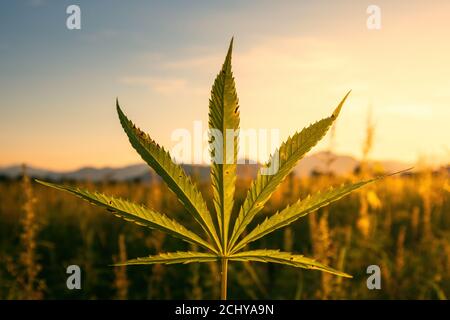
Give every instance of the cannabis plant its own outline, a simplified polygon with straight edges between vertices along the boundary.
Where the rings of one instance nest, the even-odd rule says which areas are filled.
[[[198,188],[186,174],[181,166],[173,161],[169,153],[128,119],[116,101],[118,115],[122,126],[131,144],[143,159],[163,180],[203,230],[202,234],[195,233],[165,214],[148,207],[96,192],[39,181],[42,184],[74,194],[94,204],[105,208],[117,216],[140,225],[159,230],[204,249],[203,251],[168,252],[126,261],[122,265],[168,264],[221,261],[221,298],[226,300],[228,263],[232,261],[244,261],[268,262],[308,269],[314,269],[344,277],[351,276],[302,255],[268,249],[246,250],[249,244],[344,196],[370,182],[374,179],[328,189],[300,200],[273,214],[247,232],[247,228],[264,206],[276,189],[289,174],[308,151],[320,141],[336,119],[349,93],[342,100],[331,115],[290,136],[275,152],[261,168],[247,193],[245,200],[239,207],[239,211],[233,214],[238,146],[238,134],[240,114],[231,63],[233,41],[232,39],[223,65],[213,84],[209,104],[209,131],[222,133],[220,140],[216,135],[210,134],[210,146],[212,162],[210,172],[212,184],[214,210],[210,210]],[[230,137],[227,133],[228,129],[236,132]],[[276,163],[276,170],[269,170]]]

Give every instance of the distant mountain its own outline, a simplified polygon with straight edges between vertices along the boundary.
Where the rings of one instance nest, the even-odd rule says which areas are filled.
[[[331,172],[337,175],[344,175],[352,172],[360,166],[360,161],[350,156],[344,155],[338,155],[326,151],[322,152],[319,152],[306,157],[301,160],[295,169],[295,173],[299,176],[307,176],[314,172]],[[373,161],[369,165],[382,167],[385,172],[396,172],[410,167],[409,164],[397,161]]]
[[[58,172],[42,169],[27,166],[27,171],[30,176],[38,178],[47,178],[51,180],[55,180],[60,178],[59,177],[63,174]],[[19,177],[22,173],[22,165],[15,165],[11,166],[5,167],[0,167],[0,176],[12,179]]]
[[[27,166],[27,174],[35,178],[54,180],[81,180],[100,181],[104,180],[123,181],[136,179],[143,176],[150,171],[146,164],[137,164],[119,168],[106,167],[102,168],[84,167],[74,171],[61,172],[48,170]],[[12,179],[19,177],[22,173],[22,165],[15,165],[13,166],[0,168],[0,176]]]
[[[108,167],[99,168],[91,167],[84,167],[74,171],[60,172],[31,167],[27,167],[28,174],[33,177],[50,180],[65,180],[88,181],[143,181],[147,182],[161,179],[158,175],[145,164],[136,164],[118,168]],[[326,152],[319,152],[306,157],[300,161],[294,171],[296,175],[302,177],[307,176],[314,172],[323,172],[330,171],[338,175],[341,175],[349,173],[359,166],[359,161],[352,157],[343,155],[337,155]],[[187,174],[194,176],[201,181],[207,181],[209,178],[209,166],[199,165],[187,165],[182,165]],[[22,166],[20,165],[6,167],[0,168],[0,176],[10,179],[20,177],[22,172]],[[238,176],[255,177],[259,166],[255,164],[243,164],[238,166]],[[378,163],[388,172],[392,172],[407,168],[409,164],[393,161],[386,161]]]
[[[329,152],[319,152],[306,157],[301,160],[295,169],[295,173],[299,176],[306,176],[310,175],[313,171],[320,172],[325,172],[330,171],[337,175],[341,175],[346,174],[351,172],[359,165],[359,161],[350,156],[342,155],[338,156]]]
[[[79,180],[102,181],[102,180],[115,181],[122,181],[133,180],[141,178],[146,175],[150,175],[150,171],[149,167],[145,164],[136,164],[118,168],[114,168],[108,167],[102,168],[86,167],[70,172],[63,174],[62,178],[66,179]]]

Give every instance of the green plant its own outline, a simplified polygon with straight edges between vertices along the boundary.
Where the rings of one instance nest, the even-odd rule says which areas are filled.
[[[211,168],[211,176],[213,192],[214,213],[208,209],[205,201],[197,187],[186,174],[180,165],[174,163],[169,153],[131,122],[122,111],[117,100],[117,111],[122,126],[134,148],[147,163],[157,172],[204,231],[206,239],[166,215],[149,208],[121,199],[73,187],[38,181],[42,184],[74,194],[92,203],[105,208],[117,216],[144,226],[162,231],[202,248],[206,252],[196,251],[161,253],[157,255],[130,260],[119,265],[168,264],[221,261],[221,276],[221,298],[226,300],[227,292],[228,261],[246,261],[269,262],[309,269],[314,269],[345,277],[351,276],[306,257],[288,252],[265,249],[247,251],[243,250],[248,244],[274,231],[290,224],[300,218],[340,198],[378,178],[328,189],[298,201],[267,218],[244,236],[244,231],[262,209],[278,186],[289,174],[304,155],[321,140],[337,117],[349,93],[343,99],[331,115],[317,122],[288,138],[270,158],[263,168],[270,169],[273,161],[278,161],[278,170],[272,174],[264,174],[260,171],[251,185],[246,198],[235,219],[231,219],[234,200],[238,143],[238,136],[234,135],[231,141],[227,139],[227,129],[239,130],[239,107],[231,65],[233,40],[232,39],[224,63],[213,84],[209,106],[209,127],[211,131],[218,130],[224,139],[211,139],[212,150],[211,155],[213,159],[217,157],[216,151],[233,149],[231,162],[228,154],[221,155],[218,161],[213,161]]]

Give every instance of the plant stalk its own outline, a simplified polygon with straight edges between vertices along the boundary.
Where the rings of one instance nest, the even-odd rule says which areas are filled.
[[[221,280],[221,300],[227,300],[227,282],[228,264],[228,259],[226,258],[222,258]]]

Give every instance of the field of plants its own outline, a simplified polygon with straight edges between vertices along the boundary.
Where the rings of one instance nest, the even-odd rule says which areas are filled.
[[[228,298],[310,299],[447,299],[450,295],[450,189],[448,167],[433,171],[425,169],[383,179],[303,218],[293,224],[251,244],[251,249],[270,248],[304,254],[332,267],[353,275],[352,279],[338,277],[327,273],[256,262],[236,262],[229,265]],[[178,298],[207,299],[220,297],[220,265],[216,263],[114,267],[109,265],[129,259],[157,253],[200,249],[178,241],[160,232],[122,221],[107,211],[90,205],[80,199],[45,187],[26,179],[0,182],[0,299],[173,299]],[[163,183],[115,182],[93,183],[77,183],[88,190],[96,190],[148,205],[175,218],[194,231],[198,228],[171,192]],[[331,185],[360,180],[362,172],[340,177],[324,173],[301,179],[291,174],[273,195],[264,209],[252,224],[260,223],[264,218],[298,199]],[[79,265],[82,271],[82,290],[69,290],[66,286],[66,267],[73,264]],[[381,290],[369,290],[366,285],[366,267],[373,264],[381,266]],[[237,182],[236,203],[242,203],[251,178],[239,176]],[[199,188],[206,197],[209,207],[213,206],[210,182],[199,182]],[[364,173],[372,176],[376,172]]]
[[[346,94],[331,114],[288,137],[259,169],[255,178],[250,172],[237,176],[240,112],[231,63],[233,44],[232,38],[224,63],[213,84],[209,104],[209,145],[211,160],[210,177],[187,176],[182,166],[173,162],[173,157],[127,117],[116,100],[119,120],[133,148],[161,179],[146,183],[139,181],[118,183],[108,179],[101,183],[66,181],[49,182],[30,179],[24,168],[21,180],[4,179],[0,186],[0,299],[59,299],[63,298],[90,299],[228,299],[374,299],[447,299],[450,293],[450,266],[449,167],[433,170],[420,166],[414,171],[405,170],[391,174],[368,160],[374,137],[374,128],[369,116],[361,161],[350,174],[335,176],[329,166],[335,159],[329,157],[326,168],[302,178],[295,176],[294,168],[307,152],[317,144],[331,127],[330,156],[334,138],[334,124],[350,92]],[[81,286],[71,287],[68,278],[74,266],[82,269]],[[369,281],[369,270],[378,270],[375,289]],[[90,207],[79,198],[86,200],[100,208]],[[182,239],[189,244],[180,244],[172,238]],[[124,223],[113,216],[135,223]]]

